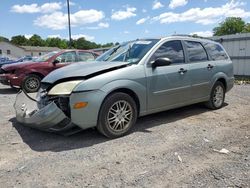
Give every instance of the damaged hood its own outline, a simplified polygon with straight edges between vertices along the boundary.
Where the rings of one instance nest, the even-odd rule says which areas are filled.
[[[50,83],[54,83],[59,81],[60,80],[64,80],[78,78],[86,79],[106,72],[113,71],[113,70],[127,66],[130,62],[104,62],[96,61],[94,62],[83,62],[75,63],[71,65],[63,67],[52,72],[43,79],[42,82]]]

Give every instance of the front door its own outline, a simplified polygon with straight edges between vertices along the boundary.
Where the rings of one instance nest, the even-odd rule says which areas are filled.
[[[77,62],[76,52],[74,51],[67,51],[69,52],[65,52],[56,57],[56,60],[59,62],[55,64],[52,64],[51,68],[52,70],[50,71],[56,70],[54,69],[60,68],[64,66],[68,65],[72,63]]]
[[[177,40],[172,40],[174,41],[169,41],[161,45],[152,56],[149,64],[159,58],[168,58],[172,63],[167,66],[161,66],[153,68],[153,67],[148,65],[146,69],[147,81],[148,93],[147,97],[148,105],[148,111],[159,111],[163,109],[167,109],[172,107],[179,106],[186,103],[190,100],[190,88],[189,69],[189,65],[185,63],[184,53],[181,41]]]

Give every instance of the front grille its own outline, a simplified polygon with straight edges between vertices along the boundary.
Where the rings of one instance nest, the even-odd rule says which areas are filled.
[[[47,95],[43,97],[40,97],[39,102],[38,100],[39,108],[42,108],[49,104],[49,103],[54,102],[57,106],[59,108],[63,111],[66,116],[70,118],[70,109],[69,100],[69,96],[49,96]]]

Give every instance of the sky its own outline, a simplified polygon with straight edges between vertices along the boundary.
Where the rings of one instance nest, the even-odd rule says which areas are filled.
[[[250,22],[250,1],[246,0],[71,0],[70,5],[72,29],[72,38],[76,39],[80,37],[84,37],[88,40],[98,43],[117,42],[122,42],[139,38],[161,37],[176,34],[197,34],[201,36],[208,37],[212,35],[213,28],[226,18],[231,16],[242,17],[244,21]],[[67,5],[65,0],[1,0],[0,9],[0,35],[9,38],[16,35],[25,35],[26,39],[34,34],[38,34],[43,38],[53,37],[68,38]]]

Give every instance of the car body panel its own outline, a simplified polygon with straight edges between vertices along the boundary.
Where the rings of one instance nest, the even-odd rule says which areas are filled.
[[[174,104],[180,103],[184,103],[190,100],[190,91],[191,83],[189,77],[189,72],[188,72],[184,74],[180,74],[178,71],[182,68],[187,70],[189,69],[187,64],[183,63],[184,64],[180,64],[172,66],[166,66],[154,68],[148,66],[146,70],[147,76],[148,98],[148,109],[150,110],[154,110],[161,109],[165,106],[170,106]],[[185,93],[184,97],[183,93]]]
[[[98,90],[93,90],[95,91],[90,91],[78,93],[72,93],[72,95],[70,97],[71,117],[71,122],[75,124],[83,129],[93,127],[97,124],[98,116],[95,115],[98,114],[98,110],[99,110],[102,103],[100,102],[105,98],[106,94],[104,91]],[[87,107],[79,109],[74,109],[73,107],[76,102],[88,102],[88,103]]]
[[[211,81],[213,76],[216,72],[216,67],[215,62],[210,62],[206,63],[202,62],[197,62],[195,63],[191,63],[189,64],[189,68],[191,84],[191,90],[190,95],[192,96],[191,100],[197,100],[207,98],[209,97],[209,95],[211,88],[212,83]],[[212,68],[208,68],[209,64],[212,66],[214,67]]]

